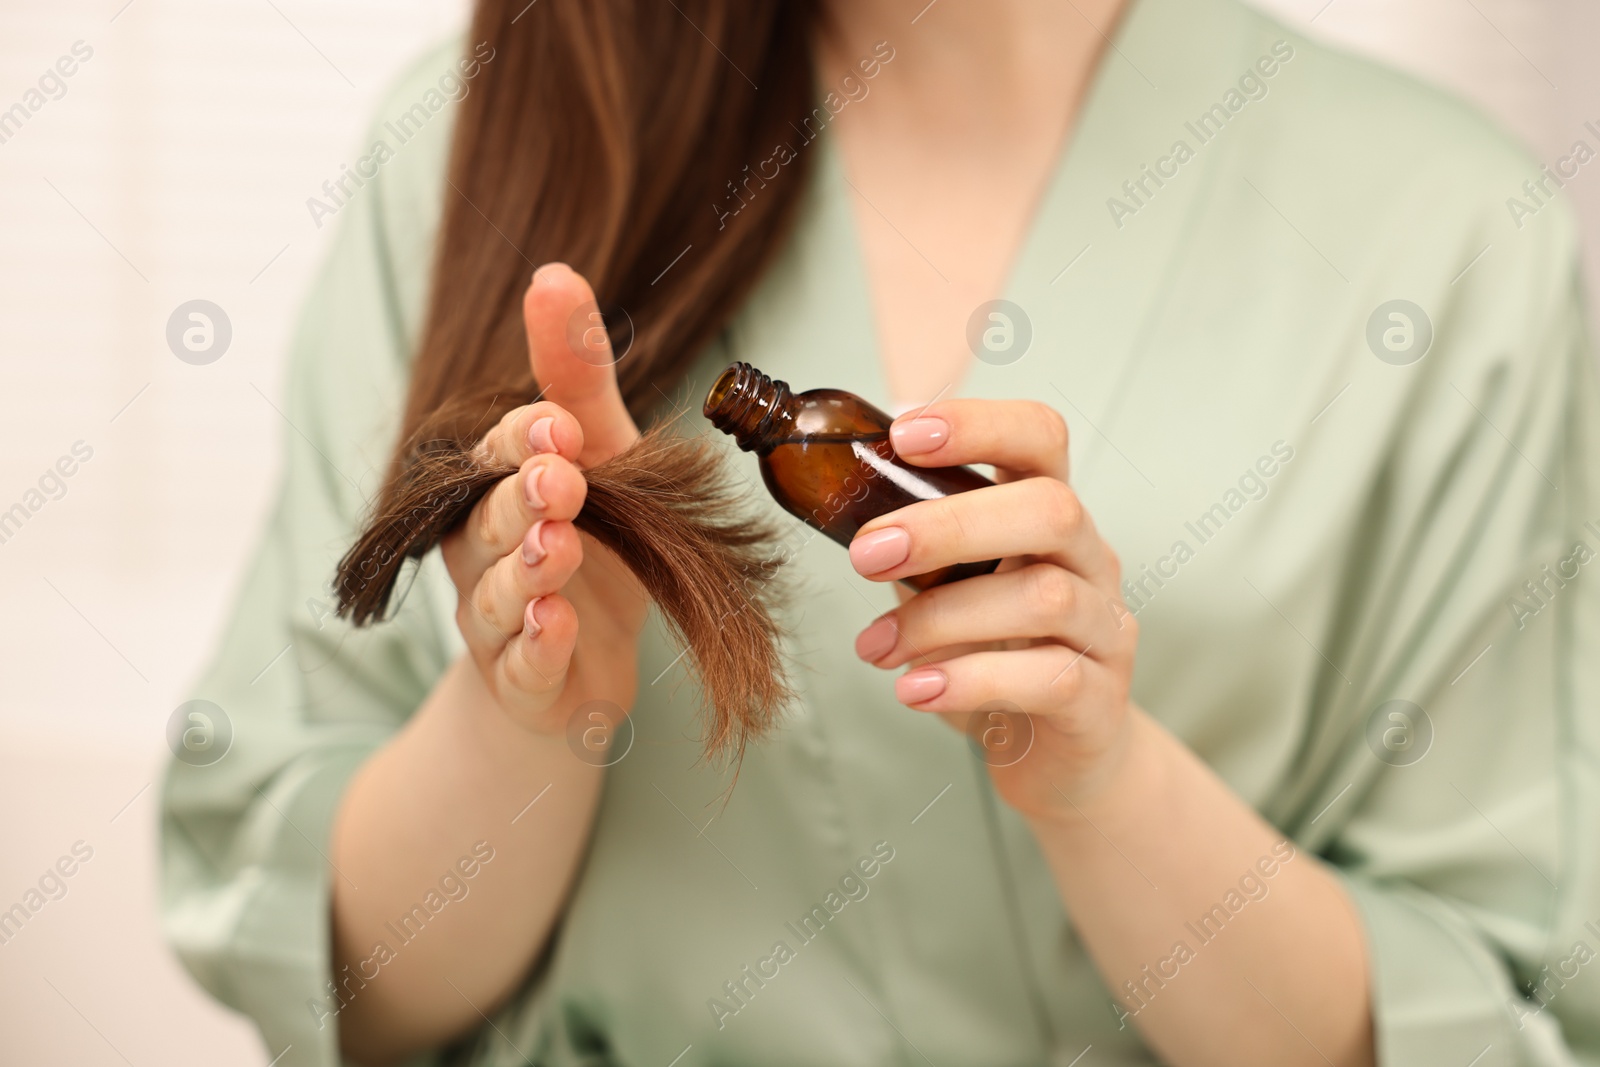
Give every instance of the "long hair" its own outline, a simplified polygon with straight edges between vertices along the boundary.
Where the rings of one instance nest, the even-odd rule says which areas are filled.
[[[492,45],[494,58],[461,105],[450,161],[429,306],[386,491],[394,486],[420,440],[466,440],[536,395],[522,322],[522,297],[536,265],[562,260],[589,280],[612,328],[623,400],[640,424],[740,304],[790,230],[813,154],[802,150],[775,172],[759,165],[780,145],[798,141],[812,104],[811,37],[817,18],[815,0],[535,0],[479,0],[469,40]]]
[[[810,153],[777,150],[806,139],[812,92],[810,49],[819,14],[809,0],[479,0],[471,31],[475,54],[493,56],[457,118],[427,317],[390,466],[363,533],[342,561],[335,582],[341,613],[360,625],[382,616],[403,563],[426,553],[507,470],[486,465],[471,452],[478,436],[508,410],[536,399],[522,319],[522,297],[535,266],[559,259],[589,279],[601,309],[622,309],[611,321],[621,387],[625,403],[641,424],[738,306],[789,233],[808,171]],[[787,696],[772,609],[771,527],[750,521],[722,483],[713,450],[652,431],[637,446],[590,471],[588,500],[576,524],[627,563],[687,647],[707,695],[707,752],[735,754],[769,727]]]

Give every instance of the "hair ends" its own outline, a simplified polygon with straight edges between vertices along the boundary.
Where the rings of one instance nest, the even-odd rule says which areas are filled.
[[[775,607],[779,597],[777,531],[743,505],[725,477],[719,453],[703,439],[681,437],[660,426],[644,433],[631,448],[585,472],[588,494],[574,525],[614,554],[628,568],[660,610],[673,636],[686,647],[691,667],[705,694],[703,743],[708,758],[739,760],[747,743],[769,734],[792,694],[786,679]],[[518,468],[486,460],[452,441],[436,441],[416,448],[339,564],[334,583],[338,615],[361,627],[384,617],[406,560],[420,560],[463,520],[494,484]]]

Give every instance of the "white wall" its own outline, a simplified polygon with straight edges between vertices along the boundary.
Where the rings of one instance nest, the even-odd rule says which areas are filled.
[[[0,511],[14,503],[79,439],[94,455],[0,552],[0,908],[9,907],[77,839],[96,853],[15,939],[0,947],[0,1063],[99,1065],[266,1064],[270,1059],[249,1024],[221,1010],[192,984],[162,946],[155,922],[156,789],[166,716],[184,699],[227,606],[275,481],[283,423],[266,398],[278,399],[287,331],[331,227],[315,228],[304,203],[347,160],[380,92],[401,66],[462,21],[460,0],[132,0],[13,0],[0,4],[0,109],[8,108],[80,39],[94,54],[0,151]],[[198,296],[219,304],[232,320],[233,343],[218,362],[195,367],[174,359],[163,333],[175,305]]]
[[[1518,135],[1543,163],[1553,163],[1581,139],[1600,152],[1600,141],[1582,127],[1589,120],[1600,126],[1600,66],[1594,55],[1600,47],[1600,3],[1582,0],[1250,0],[1288,22],[1381,59],[1470,98]],[[1583,168],[1566,189],[1578,211],[1585,233],[1592,321],[1600,325],[1600,165]]]
[[[463,0],[63,0],[0,4],[0,109],[7,108],[79,39],[94,55],[0,152],[0,511],[10,506],[80,439],[94,457],[0,550],[0,909],[8,906],[79,838],[96,854],[0,955],[0,1060],[8,1063],[265,1065],[271,1058],[249,1027],[199,994],[164,950],[154,921],[155,789],[167,716],[184,699],[226,607],[272,490],[283,423],[275,410],[287,330],[328,231],[314,228],[303,202],[350,157],[360,127],[395,69],[461,20]],[[1584,118],[1600,119],[1600,7],[1589,0],[1331,0],[1261,0],[1288,18],[1459,87],[1520,131],[1546,160],[1579,136]],[[227,355],[207,367],[180,363],[165,346],[164,324],[175,305],[198,296],[223,306],[235,332]],[[1600,167],[1571,186],[1594,238],[1600,230]]]

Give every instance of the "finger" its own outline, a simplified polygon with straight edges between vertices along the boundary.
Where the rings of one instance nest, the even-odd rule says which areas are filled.
[[[975,463],[992,464],[1012,480],[1034,476],[1047,476],[1066,481],[1068,472],[1068,429],[1061,415],[1055,409],[1036,401],[956,399],[939,402],[896,420],[890,428],[890,439],[897,455],[915,466],[954,466]]]
[[[470,595],[485,572],[518,546],[531,525],[540,520],[570,521],[579,514],[587,493],[587,481],[571,462],[554,453],[535,456],[525,461],[517,474],[502,479],[475,505],[464,524],[447,539],[443,546],[446,565],[459,594]]]
[[[918,710],[938,712],[971,712],[993,701],[1006,701],[1026,713],[1059,715],[1092,686],[1107,685],[1111,669],[1097,663],[1082,652],[1062,645],[1043,644],[1017,650],[976,652],[913,669],[895,680],[896,699]]]
[[[587,281],[563,263],[550,263],[538,268],[525,295],[523,309],[533,374],[545,397],[570,411],[583,428],[585,442],[579,465],[589,467],[625,449],[639,433],[623,401],[618,384],[614,360],[593,293]]]
[[[496,693],[512,712],[530,715],[547,711],[562,694],[577,639],[578,622],[575,610],[567,598],[553,593],[530,602],[525,609],[522,630],[508,641],[492,667]]]
[[[509,465],[521,466],[528,458],[539,454],[554,453],[575,462],[585,446],[583,430],[575,416],[553,402],[541,401],[511,410],[492,428],[479,445],[480,452],[490,460]]]
[[[518,549],[505,555],[486,571],[469,598],[473,611],[464,621],[463,635],[489,648],[514,636],[524,627],[524,610],[530,600],[557,592],[565,586],[583,560],[583,551],[576,529],[570,521],[540,520],[529,527]]]
[[[874,580],[890,581],[955,564],[1026,555],[1067,568],[1105,589],[1115,589],[1119,580],[1117,560],[1098,535],[1089,516],[1073,490],[1056,478],[1036,477],[918,502],[868,522],[849,545],[851,562],[859,574]]]
[[[1106,662],[1132,653],[1136,636],[1131,616],[1118,598],[1110,598],[1080,576],[1052,564],[1040,563],[1013,570],[984,575],[927,590],[870,624],[855,640],[858,657],[888,670],[956,645],[1028,639],[1055,641]]]

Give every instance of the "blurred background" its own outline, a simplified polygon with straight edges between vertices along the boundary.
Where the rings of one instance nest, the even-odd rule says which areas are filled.
[[[0,514],[22,502],[33,511],[21,526],[0,528],[0,911],[11,906],[80,840],[94,855],[0,952],[0,1063],[266,1066],[272,1059],[249,1024],[203,995],[163,945],[156,919],[157,797],[168,717],[185,699],[230,604],[275,487],[284,422],[278,408],[286,344],[302,297],[334,226],[316,227],[305,202],[358,155],[359,137],[385,87],[404,65],[465,22],[466,0],[0,0]],[[1600,150],[1600,66],[1600,5],[1591,0],[1257,0],[1292,25],[1367,53],[1476,100],[1546,163],[1567,154],[1579,139]],[[232,326],[227,351],[209,363],[181,362],[166,341],[173,310],[194,299],[216,304]],[[1591,284],[1600,277],[1600,167],[1586,168],[1567,187],[1586,228]],[[27,93],[66,55],[74,74],[49,83],[41,105]],[[27,495],[65,456],[74,474],[51,481],[42,506]]]

